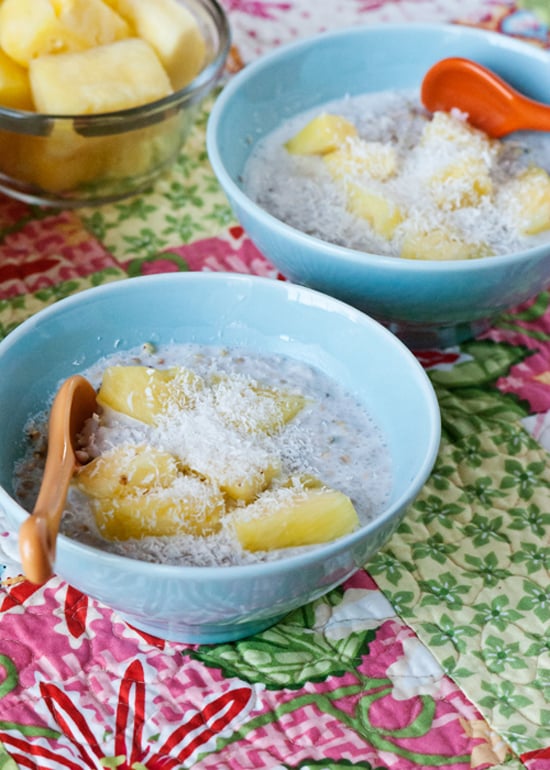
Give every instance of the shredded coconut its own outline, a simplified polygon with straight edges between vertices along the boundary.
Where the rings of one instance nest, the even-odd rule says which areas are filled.
[[[434,132],[426,144],[423,136],[429,126],[430,116],[422,107],[416,91],[389,91],[342,99],[322,106],[322,111],[342,116],[355,125],[360,139],[370,142],[380,142],[395,151],[400,172],[385,180],[374,168],[368,180],[368,190],[384,195],[406,214],[389,238],[377,232],[370,223],[347,210],[345,187],[335,182],[321,156],[291,155],[284,144],[320,112],[320,108],[293,117],[260,141],[253,151],[244,171],[243,186],[249,196],[272,215],[303,232],[326,241],[361,251],[392,256],[400,256],[404,241],[411,232],[441,231],[450,233],[470,244],[480,244],[484,247],[469,256],[512,253],[550,240],[550,229],[533,235],[524,235],[517,214],[517,194],[512,179],[523,170],[534,164],[550,172],[550,134],[542,132],[524,132],[500,141],[492,140],[476,130],[464,131],[462,138],[455,132],[452,137]],[[488,168],[492,194],[482,194],[474,203],[465,205],[464,198],[472,189],[471,179],[458,173],[446,179],[442,173],[454,164],[462,164],[474,175],[481,166]],[[450,113],[455,125],[465,122],[466,116],[455,110]]]

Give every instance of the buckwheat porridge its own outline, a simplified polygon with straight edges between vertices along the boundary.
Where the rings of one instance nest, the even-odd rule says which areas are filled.
[[[381,513],[391,485],[391,464],[385,440],[372,415],[338,384],[313,366],[282,356],[262,356],[244,350],[194,345],[145,346],[109,356],[82,373],[98,391],[98,410],[79,437],[79,459],[84,463],[71,484],[60,530],[66,536],[107,551],[152,562],[187,565],[233,565],[280,558],[347,534]],[[31,418],[28,424],[29,448],[16,469],[15,488],[18,501],[31,511],[43,476],[48,410]]]

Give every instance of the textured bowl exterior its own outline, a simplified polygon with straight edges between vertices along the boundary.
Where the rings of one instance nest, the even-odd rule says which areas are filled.
[[[480,61],[530,97],[550,103],[550,58],[547,52],[499,34],[453,25],[408,24],[361,27],[322,35],[281,48],[248,66],[227,85],[214,105],[207,129],[207,146],[211,164],[242,225],[265,256],[289,279],[347,301],[383,322],[413,347],[453,344],[482,330],[495,315],[528,299],[550,286],[550,242],[524,252],[466,261],[443,262],[415,261],[361,252],[326,243],[289,227],[261,209],[242,190],[242,171],[255,143],[290,117],[344,96],[386,90],[419,88],[424,74],[433,63],[448,56],[460,56]]]
[[[196,273],[152,276],[124,280],[85,291],[59,302],[26,321],[0,343],[0,422],[3,438],[0,453],[0,507],[15,532],[28,515],[12,498],[13,467],[22,450],[26,419],[45,408],[61,380],[86,368],[103,356],[147,342],[185,342],[244,347],[267,354],[283,354],[309,362],[329,374],[360,399],[385,434],[393,462],[393,487],[386,509],[376,520],[346,537],[301,555],[267,564],[217,568],[156,565],[107,554],[60,536],[57,543],[56,572],[72,585],[116,610],[132,625],[162,638],[188,642],[211,643],[245,637],[270,625],[291,610],[329,591],[362,566],[391,534],[428,477],[436,457],[440,435],[440,414],[431,383],[415,358],[397,338],[368,316],[330,297],[292,284],[242,275]]]

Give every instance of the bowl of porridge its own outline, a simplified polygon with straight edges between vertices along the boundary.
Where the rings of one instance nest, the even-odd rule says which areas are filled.
[[[495,141],[469,124],[461,111],[428,113],[421,104],[420,89],[425,72],[438,61],[452,56],[476,60],[529,97],[550,104],[550,58],[545,50],[492,32],[454,25],[390,24],[327,33],[282,47],[244,69],[224,88],[211,113],[206,137],[211,164],[239,220],[259,249],[288,279],[342,299],[381,321],[413,348],[453,345],[484,331],[499,314],[530,299],[550,285],[550,133],[521,131]]]
[[[232,640],[261,631],[297,607],[331,590],[364,564],[394,531],[431,471],[439,445],[440,425],[438,405],[429,380],[412,353],[382,325],[355,309],[325,294],[288,283],[241,275],[195,273],[134,278],[87,290],[45,309],[10,333],[0,344],[0,367],[11,375],[0,380],[0,419],[4,439],[0,456],[0,511],[10,529],[17,532],[33,509],[45,464],[48,411],[62,383],[75,374],[84,376],[96,390],[97,408],[79,431],[77,452],[81,466],[72,479],[56,543],[55,575],[113,609],[118,617],[139,629],[165,639],[202,643]]]

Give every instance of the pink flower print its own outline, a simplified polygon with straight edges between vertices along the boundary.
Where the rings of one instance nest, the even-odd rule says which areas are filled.
[[[288,11],[291,7],[291,3],[272,2],[268,2],[257,0],[229,0],[225,3],[226,11],[231,12],[239,12],[250,15],[254,17],[270,20],[276,19],[276,16],[270,12],[270,8],[275,10]]]
[[[511,368],[507,376],[499,379],[496,384],[499,390],[505,393],[514,393],[520,398],[529,402],[531,413],[542,413],[550,410],[550,361],[547,355],[537,352]]]

